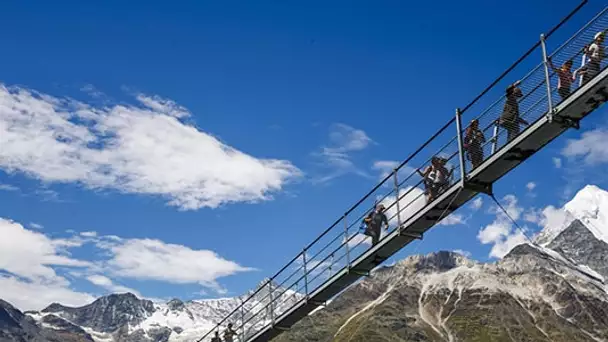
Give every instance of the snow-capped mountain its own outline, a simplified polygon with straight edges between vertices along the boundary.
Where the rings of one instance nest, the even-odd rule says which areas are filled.
[[[538,245],[518,245],[505,258],[495,263],[480,263],[450,251],[408,257],[392,266],[380,266],[370,276],[347,289],[329,303],[278,337],[275,341],[468,341],[608,341],[608,288],[604,280],[608,280],[608,192],[594,186],[587,186],[561,209],[556,210],[537,239]],[[189,301],[185,302],[175,299],[165,303],[154,303],[129,294],[117,294],[106,296],[80,308],[70,308],[56,303],[39,312],[22,313],[5,302],[0,301],[0,341],[69,342],[164,342],[195,341],[230,313],[234,313],[229,321],[238,325],[243,318],[237,307],[246,298],[253,296],[246,309],[266,307],[270,300],[270,289],[281,303],[271,309],[277,315],[301,298],[300,294],[280,287],[265,280],[255,289],[239,297]],[[270,308],[257,317],[245,316],[250,331],[271,320]]]
[[[537,237],[536,242],[543,246],[547,245],[572,224],[573,221],[578,220],[598,239],[608,243],[608,192],[594,185],[587,185],[576,194],[574,198],[561,209],[553,212],[544,229]]]
[[[240,310],[236,310],[241,302],[251,296],[252,300],[247,302],[245,312],[255,308],[264,308],[270,301],[270,290],[272,286],[272,294],[277,298],[277,303],[273,308],[275,314],[280,314],[303,297],[299,293],[282,288],[265,280],[259,286],[240,297],[188,301],[184,302],[176,298],[166,303],[153,303],[152,301],[140,299],[131,293],[121,294],[114,294],[100,298],[88,305],[77,308],[66,307],[57,303],[52,304],[40,312],[28,312],[28,315],[39,323],[55,330],[60,330],[59,325],[71,324],[80,327],[95,341],[146,342],[174,342],[196,340],[206,333],[225,317],[233,312],[236,312],[230,322],[240,324],[242,318]],[[255,317],[244,316],[248,328],[253,329],[267,323],[271,318],[270,309]],[[48,318],[52,317],[52,323]]]

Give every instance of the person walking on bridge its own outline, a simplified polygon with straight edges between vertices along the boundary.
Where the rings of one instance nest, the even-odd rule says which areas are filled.
[[[424,171],[416,170],[422,178],[425,188],[425,195],[427,203],[429,203],[437,197],[446,189],[449,184],[449,180],[453,171],[448,171],[445,165],[448,160],[434,155],[431,159],[431,164]]]
[[[576,79],[576,75],[571,71],[573,63],[572,59],[566,61],[560,68],[556,68],[553,64],[551,59],[549,57],[548,62],[549,66],[558,76],[558,93],[560,96],[562,101],[570,95],[571,91],[571,86],[572,82]]]
[[[517,81],[506,88],[506,100],[499,122],[500,125],[507,130],[507,143],[511,141],[519,135],[520,131],[520,124],[528,125],[528,122],[520,117],[520,113],[518,99],[524,96],[519,86],[521,81]]]
[[[471,161],[473,170],[482,163],[484,159],[483,146],[482,146],[485,141],[485,137],[483,133],[479,128],[479,121],[475,119],[471,121],[470,126],[466,129],[464,141],[464,147],[467,152],[467,158]]]
[[[582,74],[583,78],[582,82],[583,86],[585,84],[599,74],[601,70],[601,63],[605,56],[604,45],[605,31],[597,32],[594,38],[593,43],[589,46],[585,46],[584,51],[585,54],[589,60],[587,63],[576,71],[576,74]]]
[[[382,224],[386,225],[385,226],[385,230],[387,231],[389,227],[387,218],[384,212],[385,208],[383,204],[378,204],[373,212],[364,219],[364,221],[367,227],[365,235],[372,236],[372,245],[375,246],[379,242],[381,233]]]

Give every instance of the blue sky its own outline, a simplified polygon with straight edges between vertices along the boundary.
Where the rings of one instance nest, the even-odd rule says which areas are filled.
[[[109,292],[131,289],[148,298],[202,298],[240,294],[280,268],[380,180],[382,170],[377,167],[404,159],[452,116],[456,107],[465,105],[575,5],[571,2],[515,1],[509,3],[518,10],[506,11],[504,5],[480,1],[427,3],[342,1],[294,3],[276,2],[235,2],[125,3],[114,1],[93,5],[67,0],[60,5],[34,1],[5,3],[0,18],[6,29],[0,31],[4,54],[0,54],[0,204],[0,212],[5,246],[0,254],[1,287],[15,290],[7,299],[24,308],[39,308],[55,300],[75,305]],[[585,184],[607,185],[600,172],[608,158],[597,145],[607,135],[605,115],[600,112],[586,120],[582,131],[567,133],[495,185],[497,194],[515,211],[532,232],[540,228],[543,207],[560,206]],[[487,197],[479,209],[463,208],[458,213],[466,222],[435,227],[419,245],[414,244],[395,257],[440,250],[464,250],[480,261],[492,260],[493,243],[480,244],[479,232],[497,219]],[[592,0],[549,44],[550,50],[602,8],[602,4]],[[31,300],[31,293],[46,293]]]

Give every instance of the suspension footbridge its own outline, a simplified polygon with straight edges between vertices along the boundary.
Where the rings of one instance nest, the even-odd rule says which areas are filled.
[[[569,129],[579,129],[582,120],[595,111],[608,99],[608,70],[604,56],[603,38],[608,28],[608,6],[601,11],[581,28],[563,33],[569,21],[588,1],[583,1],[575,10],[548,32],[470,104],[455,111],[455,115],[446,124],[362,198],[264,284],[255,291],[198,341],[210,340],[215,332],[221,332],[230,322],[242,342],[255,342],[268,341],[285,331],[413,241],[421,239],[428,230],[480,193],[493,196],[493,184]],[[416,170],[426,168],[434,156],[441,156],[454,172],[439,194],[428,200],[425,196],[423,180]],[[385,205],[391,228],[376,245],[370,246],[367,239],[359,233],[359,224],[378,201]],[[505,116],[509,94],[505,89],[516,81],[521,92],[515,103],[519,117],[529,124],[520,129],[507,126],[500,118]],[[485,141],[474,152],[464,145],[466,125],[472,118],[477,120]],[[558,68],[567,61],[573,61],[573,71],[582,67],[582,75],[571,84],[571,94],[564,94],[566,68]],[[560,36],[570,36],[549,54],[548,43],[559,29]],[[589,47],[595,45],[599,52],[599,63],[591,56]]]

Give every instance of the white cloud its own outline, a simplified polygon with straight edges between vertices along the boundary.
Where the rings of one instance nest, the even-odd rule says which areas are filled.
[[[14,276],[0,275],[0,289],[2,289],[2,299],[5,300],[21,310],[40,310],[54,302],[57,302],[67,306],[80,306],[85,305],[93,301],[96,298],[90,294],[74,291],[64,284],[49,284],[38,282],[32,282],[21,280]]]
[[[537,186],[535,182],[530,182],[526,184],[526,189],[529,191],[533,191],[536,187]]]
[[[503,197],[503,201],[507,204],[501,204],[511,218],[517,221],[521,216],[524,211],[522,207],[518,206],[518,201],[516,196],[510,194]],[[507,218],[507,217],[504,213],[498,206],[495,206],[490,209],[490,212],[502,217]]]
[[[483,198],[479,196],[472,201],[470,207],[474,210],[479,210],[483,205]]]
[[[524,220],[528,222],[537,224],[540,223],[543,218],[543,216],[542,211],[538,210],[534,208],[531,208],[524,213],[523,218]]]
[[[6,184],[4,184],[0,183],[0,191],[10,191],[14,192],[15,191],[19,191],[19,188],[12,185]]]
[[[28,225],[32,228],[40,230],[44,228],[44,226],[43,225],[32,222]]]
[[[402,224],[404,222],[422,209],[426,204],[426,200],[424,196],[424,192],[420,188],[408,186],[406,189],[400,189],[399,196],[401,199],[399,202],[400,217]],[[387,196],[381,203],[387,208],[386,213],[390,225],[395,226],[397,223],[397,213],[396,196]]]
[[[546,227],[558,227],[562,225],[565,221],[569,219],[570,214],[562,209],[549,205],[542,210],[542,217],[539,222],[540,225]]]
[[[58,283],[65,284],[65,279],[57,275],[51,266],[84,267],[92,266],[90,262],[71,258],[67,252],[66,247],[69,247],[71,243],[67,240],[58,239],[52,240],[45,235],[25,228],[20,224],[6,219],[0,218],[0,252],[0,269],[28,280],[49,283]]]
[[[604,128],[599,128],[582,133],[580,139],[569,139],[561,152],[564,157],[582,157],[585,163],[590,165],[594,165],[608,162],[608,149],[605,148],[605,143],[608,139],[608,129]]]
[[[115,283],[109,276],[142,280],[153,280],[176,284],[199,284],[218,293],[226,293],[216,279],[238,273],[252,270],[227,260],[208,250],[195,250],[182,245],[170,244],[158,240],[142,239],[125,239],[115,236],[99,236],[93,232],[74,233],[70,238],[54,239],[40,232],[28,229],[15,222],[0,217],[0,285],[2,298],[9,301],[22,309],[39,309],[53,302],[82,305],[93,298],[90,294],[74,291],[71,287],[70,281],[57,272],[61,268],[64,273],[80,278],[84,278],[96,285],[113,292],[131,292],[139,295],[139,291]],[[88,245],[94,248],[94,260],[81,260],[70,257],[70,249]],[[7,296],[5,289],[17,289]],[[45,295],[36,296],[37,292]]]
[[[560,169],[562,166],[562,162],[561,158],[555,157],[553,157],[552,160],[554,164],[555,168]]]
[[[460,254],[468,258],[469,258],[473,255],[472,254],[471,252],[459,249],[453,250],[454,253]]]
[[[330,141],[329,146],[325,146],[321,148],[320,152],[313,153],[314,156],[322,160],[321,166],[327,171],[325,175],[313,179],[313,183],[325,183],[333,179],[349,173],[354,173],[363,176],[368,176],[365,172],[359,169],[354,163],[352,159],[352,154],[365,149],[374,141],[362,130],[356,129],[350,126],[343,124],[333,124],[330,130],[329,139]]]
[[[372,170],[379,172],[379,179],[381,180],[393,172],[395,168],[399,166],[400,162],[397,161],[381,160],[373,162],[372,166]],[[406,164],[399,169],[398,174],[398,181],[401,182],[415,172],[415,168],[412,167]],[[393,186],[393,180],[387,181],[386,185]]]
[[[74,183],[93,189],[113,189],[119,192],[163,196],[172,205],[186,210],[217,206],[233,202],[249,202],[270,199],[272,193],[280,191],[287,182],[301,175],[300,171],[288,161],[271,159],[257,159],[228,146],[209,134],[178,120],[190,114],[172,101],[153,96],[137,95],[141,106],[115,105],[96,107],[70,99],[61,99],[17,87],[9,88],[0,84],[0,167],[9,173],[20,172],[45,182]],[[355,139],[347,147],[356,148],[366,143],[364,138],[355,133]]]
[[[92,283],[105,289],[113,293],[125,293],[129,292],[134,294],[139,297],[143,296],[136,290],[123,286],[115,284],[111,279],[105,276],[97,274],[86,276],[86,279]]]
[[[2,298],[24,310],[33,309],[40,309],[52,302],[61,302],[68,305],[82,305],[94,298],[89,294],[77,292],[71,289],[69,281],[56,273],[55,267],[82,269],[94,266],[91,262],[71,258],[67,249],[80,245],[75,241],[63,239],[52,239],[41,233],[27,229],[20,224],[10,220],[0,218],[0,270],[9,273],[0,275],[0,286]]]
[[[380,172],[380,179],[384,179],[387,176],[393,172],[393,171],[400,163],[396,161],[389,161],[383,160],[381,161],[375,161],[372,166],[372,169]]]
[[[446,226],[464,224],[465,222],[464,216],[460,214],[456,214],[454,213],[449,215],[443,219],[439,222],[439,225],[443,225]]]
[[[222,258],[212,251],[208,250],[194,250],[182,245],[164,243],[158,240],[146,239],[131,239],[99,246],[111,252],[112,256],[107,262],[108,269],[114,274],[118,276],[144,280],[157,280],[175,284],[196,284],[213,289],[220,293],[225,292],[216,281],[217,278],[228,276],[240,272],[250,271],[253,269],[240,266],[234,262]]]
[[[477,237],[482,244],[493,244],[492,248],[489,254],[490,257],[501,258],[505,256],[513,247],[526,242],[525,227],[521,229],[515,228],[512,222],[497,205],[490,210],[497,216],[494,221],[479,231]],[[525,210],[517,205],[517,198],[513,195],[507,195],[502,199],[507,203],[503,206],[509,215],[517,221]]]

